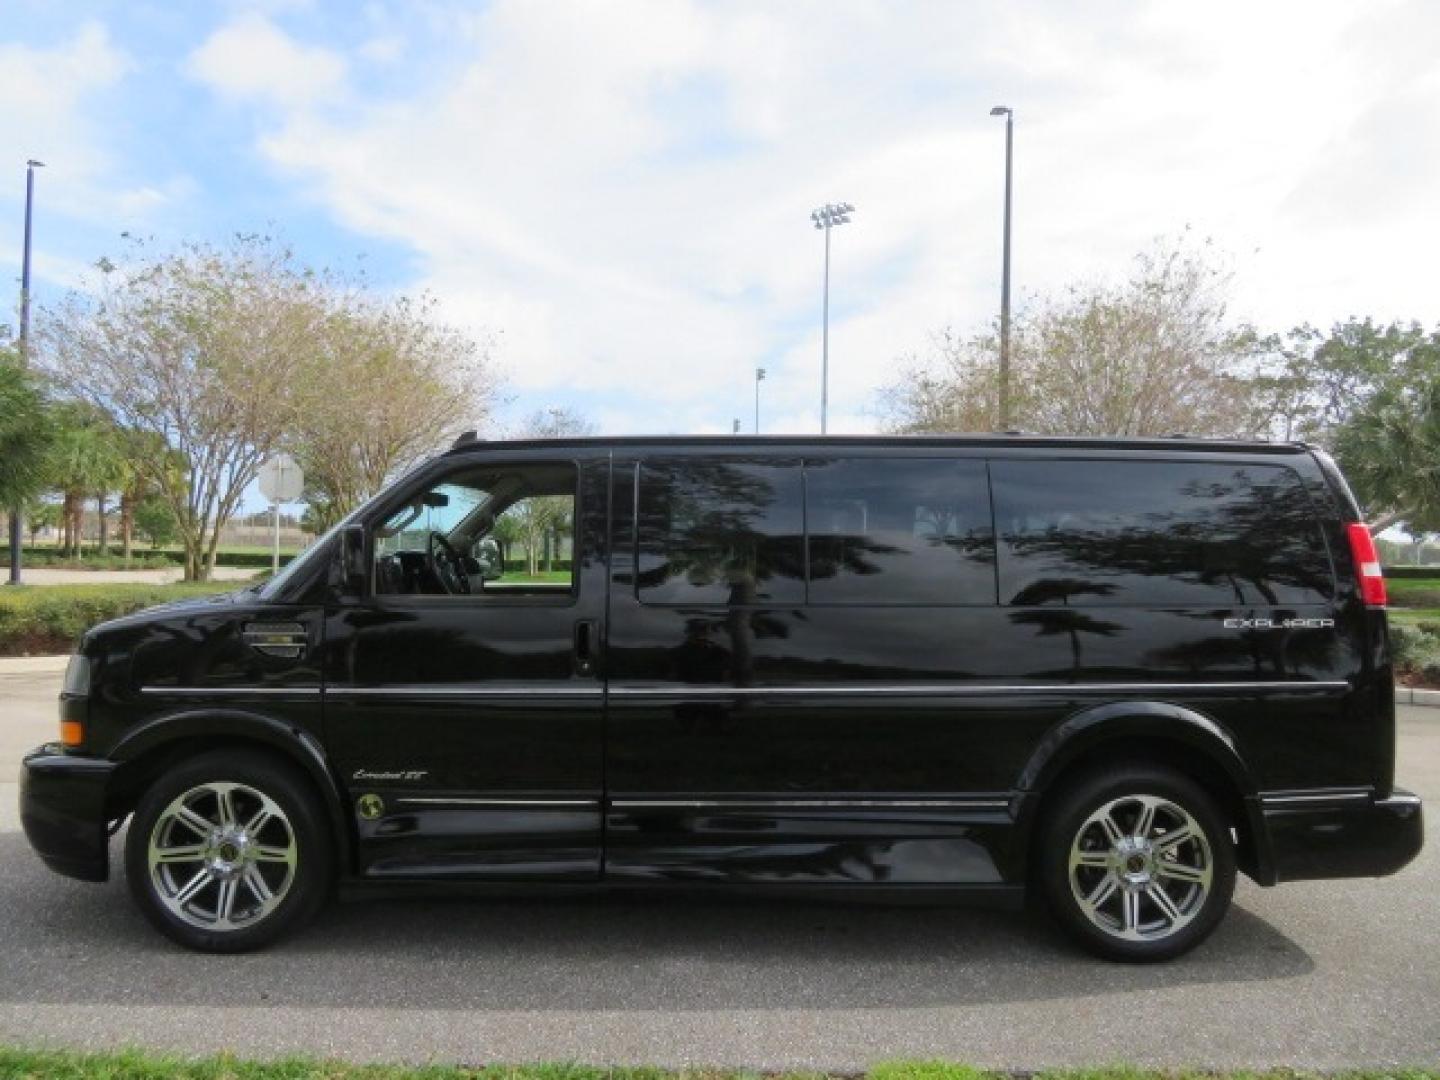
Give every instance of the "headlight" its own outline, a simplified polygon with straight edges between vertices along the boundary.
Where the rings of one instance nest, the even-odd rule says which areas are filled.
[[[62,687],[62,695],[80,697],[88,696],[90,688],[90,664],[88,658],[79,654],[75,654],[70,657],[66,670]]]

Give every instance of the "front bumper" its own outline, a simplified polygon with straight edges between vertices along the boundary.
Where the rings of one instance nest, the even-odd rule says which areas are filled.
[[[1377,798],[1367,793],[1262,796],[1258,801],[1262,825],[1259,838],[1259,882],[1266,885],[1289,881],[1335,878],[1385,876],[1396,872],[1412,861],[1424,845],[1422,800],[1416,795],[1397,789],[1389,797]]]
[[[20,812],[23,829],[33,849],[53,871],[85,881],[105,881],[109,870],[106,795],[115,764],[107,760],[65,754],[58,745],[46,745],[31,752],[23,759],[20,780]]]

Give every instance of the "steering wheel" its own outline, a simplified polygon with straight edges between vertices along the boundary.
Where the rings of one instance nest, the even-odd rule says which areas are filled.
[[[467,595],[471,593],[469,578],[465,571],[460,557],[441,533],[433,531],[428,534],[426,549],[426,567],[448,595]]]

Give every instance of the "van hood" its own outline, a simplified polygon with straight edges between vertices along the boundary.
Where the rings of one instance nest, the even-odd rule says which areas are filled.
[[[112,630],[128,629],[163,620],[179,615],[209,611],[234,605],[255,596],[251,586],[229,592],[186,597],[150,606],[122,616],[99,623],[89,629],[84,636],[84,644],[89,645],[93,638],[103,635]]]

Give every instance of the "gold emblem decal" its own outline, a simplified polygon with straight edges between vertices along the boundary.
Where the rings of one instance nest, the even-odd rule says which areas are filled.
[[[357,800],[357,811],[362,818],[368,820],[374,820],[380,817],[384,812],[385,808],[383,800],[379,795],[371,793],[363,795]]]

